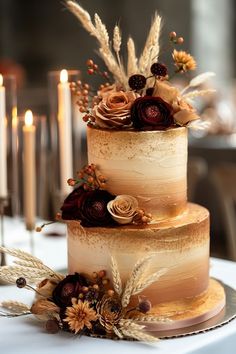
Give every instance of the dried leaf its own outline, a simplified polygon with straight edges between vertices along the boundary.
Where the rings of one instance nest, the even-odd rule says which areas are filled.
[[[211,77],[215,76],[215,73],[213,72],[207,72],[200,74],[195,77],[190,81],[188,86],[189,88],[192,87],[196,87],[200,85],[210,78]]]
[[[187,99],[193,99],[197,97],[202,96],[209,94],[215,93],[217,91],[213,89],[207,89],[205,90],[195,90],[188,93],[182,96],[182,98],[186,100]]]

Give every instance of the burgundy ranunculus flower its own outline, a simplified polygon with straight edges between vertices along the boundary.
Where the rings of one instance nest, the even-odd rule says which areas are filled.
[[[64,202],[61,208],[62,212],[62,219],[67,220],[80,220],[81,216],[80,209],[78,206],[78,204],[79,200],[84,198],[85,194],[87,193],[81,185],[80,187],[73,190],[67,197],[64,201]]]
[[[109,201],[116,198],[108,192],[104,190],[93,190],[85,191],[82,185],[71,193],[69,195],[65,200],[61,208],[62,212],[62,219],[67,220],[80,220],[82,226],[90,227],[93,226],[106,226],[114,223],[112,218],[110,214],[107,209],[107,205]]]
[[[165,129],[173,124],[174,122],[172,115],[172,107],[167,103],[159,97],[147,96],[143,96],[145,97],[140,97],[135,100],[131,108],[131,119],[133,123],[134,128],[141,129],[150,128],[154,129],[161,130]]]
[[[58,284],[54,290],[52,296],[54,303],[60,307],[66,307],[71,305],[71,300],[74,296],[75,297],[77,298],[82,289],[83,286],[87,286],[88,284],[84,276],[83,276],[78,273],[74,273],[76,274],[66,276],[62,281],[58,283]]]
[[[107,205],[109,201],[114,200],[112,199],[116,198],[107,191],[103,190],[94,190],[87,192],[86,197],[80,205],[81,209],[81,218],[83,226],[106,226],[114,223],[113,219],[107,209]]]

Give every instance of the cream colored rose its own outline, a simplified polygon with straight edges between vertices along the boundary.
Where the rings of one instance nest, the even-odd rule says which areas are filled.
[[[189,103],[182,99],[178,100],[176,100],[173,104],[173,108],[175,113],[173,115],[175,122],[180,125],[185,125],[191,121],[195,120],[200,118],[196,111],[194,107],[189,104]]]
[[[130,114],[130,109],[134,101],[138,96],[137,94],[131,91],[125,92],[119,91],[117,92],[113,92],[109,93],[103,97],[102,101],[95,105],[93,109],[93,115],[97,126],[103,128],[120,128],[126,126],[128,127],[132,125]]]
[[[111,84],[113,85],[105,86],[97,92],[98,96],[102,98],[101,99],[108,95],[109,94],[113,92],[117,92],[117,89],[115,84]]]
[[[107,208],[112,217],[117,223],[122,224],[127,224],[132,222],[134,217],[136,214],[138,207],[138,203],[137,199],[131,196],[127,195],[120,195],[115,198],[115,199],[110,201],[107,206]]]
[[[173,102],[177,100],[177,99],[180,95],[180,93],[178,89],[172,86],[171,85],[171,84],[166,81],[162,81],[158,80],[156,84],[154,89],[153,96],[159,97],[169,104],[172,105]]]

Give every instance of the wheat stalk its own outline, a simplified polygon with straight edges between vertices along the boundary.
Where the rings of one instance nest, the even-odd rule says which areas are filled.
[[[117,327],[115,326],[113,326],[113,331],[117,336],[118,338],[123,339],[124,337]]]
[[[143,282],[138,282],[133,288],[132,295],[136,295],[143,291],[145,289],[153,283],[155,282],[163,275],[168,271],[168,268],[164,268],[154,273],[143,280],[141,281]]]
[[[123,294],[122,293],[122,283],[118,267],[118,265],[114,257],[111,256],[111,267],[112,273],[113,285],[115,292],[119,295]]]
[[[183,99],[193,99],[197,97],[202,96],[209,94],[215,93],[217,91],[213,89],[207,89],[205,90],[195,90],[188,93],[182,96]]]
[[[121,32],[119,26],[116,25],[114,28],[113,35],[113,48],[116,54],[118,54],[120,51],[122,41]]]
[[[127,337],[133,338],[140,341],[149,342],[154,342],[158,341],[158,338],[154,337],[155,336],[150,335],[143,331],[145,327],[144,325],[140,325],[136,323],[132,320],[128,320],[122,319],[119,323],[119,330],[122,334],[123,335]]]
[[[8,248],[0,246],[0,252],[7,254],[16,258],[18,258],[27,261],[33,261],[37,263],[44,263],[41,260],[34,256],[28,253],[18,249]]]
[[[140,57],[138,66],[140,71],[144,76],[148,76],[151,64],[152,64],[154,60],[157,60],[159,52],[160,47],[159,46],[159,40],[161,28],[161,17],[156,14],[158,13],[155,13],[153,21],[148,35],[147,38],[143,51]]]
[[[68,8],[80,21],[83,26],[87,31],[91,35],[95,37],[98,41],[100,46],[99,48],[99,52],[102,58],[108,69],[113,75],[116,81],[117,81],[125,87],[123,88],[127,88],[127,82],[128,80],[124,72],[123,68],[119,65],[114,56],[110,48],[109,41],[109,36],[106,27],[97,14],[96,13],[94,19],[95,23],[95,27],[88,12],[83,9],[80,5],[73,1],[67,1],[66,3]]]
[[[129,304],[130,298],[133,294],[133,290],[136,285],[141,274],[145,272],[150,260],[153,256],[154,255],[148,255],[137,262],[134,267],[130,277],[127,281],[126,284],[124,291],[122,295],[122,306],[125,307]]]
[[[127,62],[127,76],[129,77],[134,74],[138,72],[137,59],[135,51],[135,45],[133,40],[130,36],[127,42],[127,51],[128,55]]]
[[[28,312],[30,311],[30,307],[29,306],[25,304],[20,302],[14,301],[8,300],[10,301],[4,301],[0,303],[0,307],[4,308],[16,313]]]

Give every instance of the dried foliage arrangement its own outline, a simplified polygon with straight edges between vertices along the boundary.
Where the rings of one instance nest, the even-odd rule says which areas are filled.
[[[173,66],[170,70],[161,62],[160,37],[162,25],[162,18],[155,12],[144,47],[139,57],[137,57],[134,39],[130,36],[125,44],[127,49],[127,58],[121,58],[121,49],[123,40],[119,26],[115,25],[112,38],[110,38],[107,28],[97,13],[93,17],[75,1],[67,0],[65,5],[78,19],[86,31],[98,40],[99,48],[99,53],[109,72],[101,71],[91,58],[87,61],[88,75],[100,74],[106,82],[102,83],[97,91],[91,90],[90,84],[81,82],[73,83],[71,87],[74,94],[78,96],[78,103],[80,111],[84,113],[84,121],[97,128],[147,130],[164,130],[175,127],[184,126],[196,129],[205,129],[207,125],[199,124],[200,118],[192,103],[195,98],[213,93],[212,89],[200,89],[205,82],[215,74],[211,72],[203,73],[192,79],[182,91],[173,86],[172,79],[178,74],[182,75],[196,69],[197,63],[192,55],[183,50],[175,49],[184,43],[183,37],[178,37],[174,31],[169,34],[169,41]],[[197,121],[197,124],[191,125],[191,121]]]
[[[104,269],[89,275],[77,273],[65,276],[52,270],[45,265],[39,259],[19,250],[0,247],[0,252],[16,257],[18,266],[1,267],[0,272],[0,279],[12,283],[16,283],[18,288],[24,288],[35,291],[36,295],[34,303],[30,306],[16,301],[3,301],[0,305],[1,309],[0,316],[7,317],[18,317],[32,314],[45,323],[46,330],[50,333],[56,333],[60,330],[71,332],[75,334],[107,337],[113,339],[133,339],[145,342],[154,342],[159,339],[146,332],[145,328],[148,323],[171,321],[168,317],[155,317],[147,315],[151,309],[151,302],[147,299],[137,299],[137,305],[133,307],[129,302],[134,295],[139,295],[142,291],[166,273],[169,269],[162,269],[146,277],[142,277],[150,265],[151,255],[139,260],[135,265],[127,281],[122,285],[118,264],[115,258],[111,255],[111,264],[112,280],[108,279]],[[36,288],[31,285],[37,283]],[[25,268],[29,271],[27,276]]]

